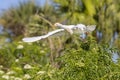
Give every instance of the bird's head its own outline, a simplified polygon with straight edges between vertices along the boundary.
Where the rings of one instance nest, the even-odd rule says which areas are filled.
[[[63,25],[61,24],[57,22],[58,23],[56,23],[53,25],[59,27]]]

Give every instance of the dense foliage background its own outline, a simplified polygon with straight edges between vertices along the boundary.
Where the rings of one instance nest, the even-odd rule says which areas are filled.
[[[0,18],[0,24],[4,27],[3,31],[0,35],[0,79],[3,80],[60,80],[120,80],[120,62],[119,58],[120,38],[120,0],[46,0],[45,5],[39,5],[35,4],[34,0],[29,1],[24,3],[20,3],[18,7],[13,7],[3,12]],[[64,36],[64,35],[60,37],[50,38],[32,43],[26,43],[22,42],[22,38],[28,36],[37,36],[45,34],[57,28],[53,25],[56,21],[65,24],[76,24],[80,23],[88,25],[93,24],[98,25],[95,31],[87,36],[86,39],[82,40],[76,35],[70,36]],[[115,58],[114,55],[116,54],[118,55]],[[117,61],[115,59],[118,57]]]

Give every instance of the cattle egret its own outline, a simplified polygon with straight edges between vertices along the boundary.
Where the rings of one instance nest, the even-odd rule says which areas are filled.
[[[91,32],[94,31],[96,26],[94,25],[92,25],[86,26],[82,24],[72,25],[65,25],[58,23],[53,24],[57,27],[62,28],[60,29],[59,29],[49,32],[45,35],[40,36],[32,37],[23,38],[22,40],[25,42],[34,42],[39,40],[44,39],[51,36],[57,36],[64,35],[66,33],[70,33],[71,35],[74,34],[83,34],[87,32]]]

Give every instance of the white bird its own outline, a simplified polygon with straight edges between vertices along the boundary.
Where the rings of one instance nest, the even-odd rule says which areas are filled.
[[[75,33],[73,34],[79,33],[79,34],[87,32],[91,32],[95,30],[96,26],[97,25],[90,25],[86,26],[82,24],[72,25],[65,25],[58,23],[53,24],[58,27],[66,30],[71,34]]]
[[[95,30],[96,25],[95,27],[95,25],[86,26],[82,24],[72,25],[63,25],[59,23],[55,23],[55,27],[56,26],[60,28],[61,28],[63,29],[59,29],[49,32],[48,33],[48,34],[40,36],[32,37],[23,38],[23,40],[22,38],[23,42],[34,42],[39,40],[44,39],[48,37],[50,37],[53,36],[51,37],[56,36],[60,36],[65,34],[69,32],[71,35],[74,34],[82,34],[88,32],[93,32],[91,31]]]

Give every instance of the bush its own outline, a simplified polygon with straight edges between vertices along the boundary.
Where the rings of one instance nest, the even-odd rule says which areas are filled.
[[[9,44],[6,46],[0,49],[0,62],[2,67],[0,67],[0,76],[4,79],[8,78],[11,79],[19,78],[22,80],[22,79],[41,80],[97,80],[95,79],[104,80],[115,80],[120,78],[120,66],[119,61],[116,63],[112,61],[112,53],[109,52],[112,51],[107,44],[103,45],[100,45],[96,43],[93,39],[89,38],[85,41],[82,41],[74,39],[71,40],[71,44],[66,44],[64,49],[61,53],[61,56],[56,58],[55,57],[55,61],[59,67],[54,67],[50,62],[49,54],[48,54],[50,51],[47,45],[46,45],[42,43],[38,44],[39,43],[32,43],[28,44],[24,43],[15,43]]]

